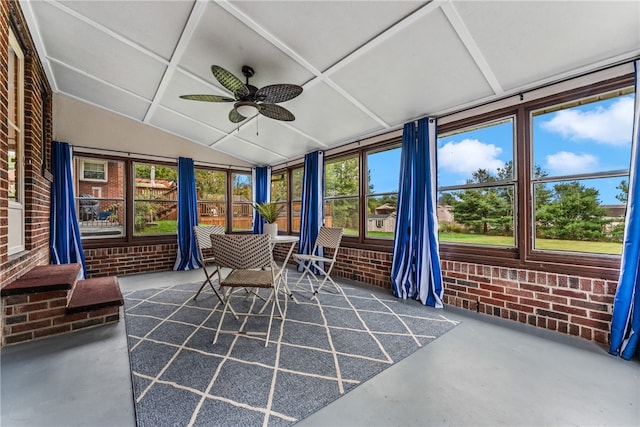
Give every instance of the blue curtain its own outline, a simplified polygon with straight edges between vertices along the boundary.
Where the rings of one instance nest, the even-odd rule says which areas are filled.
[[[253,201],[259,204],[270,200],[270,193],[271,171],[271,167],[260,167],[252,169],[253,195]],[[262,234],[264,229],[264,220],[260,217],[254,208],[253,217],[253,234]]]
[[[74,197],[72,157],[72,150],[68,143],[53,141],[52,150],[52,158],[53,180],[52,186],[50,222],[51,226],[50,238],[51,264],[58,264],[79,263],[83,265],[79,275],[79,279],[86,278],[86,267]]]
[[[627,360],[631,359],[638,350],[640,335],[640,205],[640,184],[639,180],[640,168],[639,150],[640,138],[640,61],[635,61],[635,100],[630,173],[623,245],[620,273],[613,309],[611,331],[610,353],[621,357]]]
[[[194,235],[193,226],[198,225],[197,204],[194,169],[194,163],[192,159],[180,157],[178,163],[178,246],[176,262],[174,266],[174,270],[189,270],[199,268],[201,265],[198,256],[197,243]]]
[[[324,181],[323,177],[324,169],[324,153],[317,151],[306,155],[304,161],[300,232],[300,239],[298,251],[301,254],[309,254],[312,250],[320,228],[323,224],[324,220],[324,205],[323,201],[324,187],[323,189]],[[301,272],[303,267],[300,264],[298,268]],[[317,255],[323,256],[323,252]]]
[[[408,123],[404,126],[401,159],[401,170],[397,217],[391,278],[395,296],[405,299],[410,298],[420,300],[423,304],[439,308],[443,307],[442,299],[443,291],[437,231],[436,177],[435,156],[435,148],[437,131],[435,122],[430,123],[428,117],[418,121],[416,133],[415,123]]]

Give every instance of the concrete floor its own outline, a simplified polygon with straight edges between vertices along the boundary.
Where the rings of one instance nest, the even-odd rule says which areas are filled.
[[[605,349],[590,343],[522,325],[446,307],[446,316],[463,322],[453,330],[296,425],[303,426],[418,426],[435,425],[482,426],[550,426],[563,425],[640,426],[640,361],[627,362],[608,355]],[[3,348],[0,352],[1,397],[0,404],[0,426],[135,426],[124,322],[117,324]],[[160,272],[119,278],[123,291],[170,284],[197,282],[203,274],[197,270],[189,272]]]

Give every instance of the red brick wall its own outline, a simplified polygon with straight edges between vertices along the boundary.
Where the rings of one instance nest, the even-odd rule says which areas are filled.
[[[567,334],[604,344],[608,343],[612,309],[617,283],[613,281],[569,275],[487,266],[481,264],[442,261],[445,290],[444,302],[447,304]]]
[[[164,271],[172,270],[176,260],[177,252],[177,243],[175,244],[151,244],[138,246],[89,249],[84,249],[88,277],[96,277],[114,275],[127,275],[145,272]]]
[[[617,282],[608,280],[527,270],[441,260],[443,275],[445,304],[515,321],[604,344],[608,343],[612,308]],[[391,289],[390,275],[392,260],[392,254],[344,247],[340,251],[332,275],[365,283],[387,289]],[[282,260],[285,252],[276,248],[275,257]]]
[[[18,2],[14,0],[0,2],[0,154],[0,220],[0,288],[23,274],[35,265],[48,263],[50,195],[50,183],[43,175],[42,167],[43,159],[50,159],[50,140],[52,133],[52,119],[51,92],[32,40],[30,36]],[[7,247],[8,235],[8,167],[6,155],[8,148],[7,120],[8,38],[11,16],[15,17],[17,28],[17,38],[22,41],[25,55],[25,136],[25,251],[9,256]],[[48,95],[43,120],[42,95],[42,87]],[[45,127],[45,143],[43,143],[43,122]]]

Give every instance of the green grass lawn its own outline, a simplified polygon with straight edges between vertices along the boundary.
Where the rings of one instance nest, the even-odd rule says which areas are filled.
[[[597,253],[604,254],[621,254],[622,250],[622,244],[610,242],[598,242],[548,239],[536,239],[536,249],[579,252]],[[503,246],[514,246],[513,238],[508,236],[489,236],[474,234],[450,233],[440,233],[439,238],[440,242],[462,243]]]
[[[153,223],[149,223],[143,230],[137,232],[136,234],[156,234],[173,233],[177,233],[177,221],[167,220],[161,220]]]

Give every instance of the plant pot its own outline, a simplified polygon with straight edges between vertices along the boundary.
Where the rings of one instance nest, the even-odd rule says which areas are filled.
[[[276,223],[268,224],[270,223],[265,223],[263,227],[263,234],[267,234],[271,236],[272,237],[277,237],[278,233],[278,224]]]

